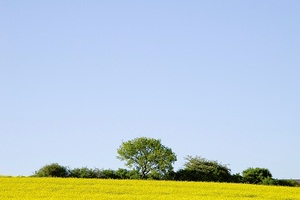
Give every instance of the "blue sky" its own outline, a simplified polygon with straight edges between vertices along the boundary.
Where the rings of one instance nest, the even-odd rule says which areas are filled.
[[[175,169],[181,168],[187,155],[199,156],[225,164],[235,173],[240,173],[249,167],[267,167],[275,178],[299,178],[300,106],[300,36],[300,2],[295,0],[284,1],[264,0],[235,1],[231,0],[197,1],[192,0],[182,1],[139,1],[135,0],[121,1],[112,0],[108,1],[18,1],[0,0],[0,7],[0,174],[11,175],[30,175],[44,165],[54,162],[71,167],[91,167],[116,169],[125,165],[116,158],[120,142],[143,136],[159,139],[177,154],[178,160],[175,164]]]

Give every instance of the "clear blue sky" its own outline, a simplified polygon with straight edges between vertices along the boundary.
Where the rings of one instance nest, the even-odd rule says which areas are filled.
[[[246,1],[220,0],[195,1],[157,0],[141,1],[137,0],[77,1],[56,0],[42,1],[0,0],[0,175],[30,175],[44,165],[54,162],[71,167],[91,167],[116,169],[125,165],[116,158],[116,150],[122,142],[142,136],[160,139],[163,144],[171,148],[179,156],[174,169],[181,168],[187,155],[196,155],[225,164],[235,173],[241,172],[249,167],[267,167],[275,178],[300,178],[299,166],[300,118],[300,0],[250,0]]]

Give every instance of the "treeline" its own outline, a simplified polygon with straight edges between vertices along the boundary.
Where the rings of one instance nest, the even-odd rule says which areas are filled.
[[[182,169],[174,172],[173,165],[176,160],[177,162],[177,156],[171,149],[161,144],[161,141],[153,138],[140,137],[122,143],[117,150],[118,154],[117,158],[125,162],[125,165],[131,170],[123,169],[114,170],[110,169],[101,169],[95,168],[93,169],[85,167],[72,169],[55,163],[47,165],[35,172],[33,176],[40,177],[62,177],[85,178],[119,179],[141,179],[164,180],[187,181],[225,182],[238,183],[260,184],[267,185],[296,186],[300,186],[298,182],[293,180],[273,179],[270,171],[265,168],[249,168],[243,171],[242,174],[231,174],[231,170],[226,165],[197,156],[186,156],[186,161]]]
[[[189,161],[185,163],[185,168],[174,172],[175,171],[170,172],[166,177],[160,179],[154,176],[146,177],[150,180],[164,180],[187,181],[194,181],[217,182],[240,183],[286,186],[299,187],[300,185],[296,180],[276,179],[272,178],[272,175],[268,169],[262,168],[249,168],[243,171],[242,174],[231,174],[228,167],[215,161],[210,161],[203,158],[195,157],[188,157]],[[142,179],[138,171],[136,170],[131,170],[120,168],[116,170],[108,169],[89,168],[87,167],[77,168],[71,169],[70,167],[62,166],[57,163],[51,163],[53,164],[46,165],[34,173],[33,177],[52,177],[75,178],[105,179]]]

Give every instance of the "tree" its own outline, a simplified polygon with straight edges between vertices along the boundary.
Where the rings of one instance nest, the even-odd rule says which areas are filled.
[[[262,183],[265,178],[272,178],[272,175],[268,169],[264,168],[248,168],[242,172],[243,178],[246,183],[257,184],[258,184]]]
[[[70,171],[67,167],[63,166],[60,165],[56,163],[51,163],[53,164],[46,165],[37,171],[36,171],[34,176],[41,177],[68,177],[70,175]]]
[[[176,175],[175,179],[179,180],[194,181],[207,181],[226,182],[230,182],[231,178],[230,169],[225,165],[220,164],[216,161],[211,161],[204,158],[202,158],[198,156],[192,157],[193,156],[188,156],[185,158],[187,161],[184,165],[185,168],[178,171]]]
[[[119,155],[117,158],[121,160],[126,162],[125,165],[138,171],[141,179],[145,179],[150,177],[156,179],[161,179],[167,177],[168,173],[172,172],[173,168],[172,164],[177,160],[175,153],[169,148],[163,145],[160,140],[155,139],[151,138],[141,137],[126,142],[122,142],[122,143],[117,151]]]

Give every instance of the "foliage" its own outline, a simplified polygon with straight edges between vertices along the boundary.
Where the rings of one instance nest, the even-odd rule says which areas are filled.
[[[133,170],[121,169],[115,170],[117,171],[110,169],[103,169],[101,170],[97,168],[92,169],[85,167],[81,168],[77,168],[70,170],[70,177],[79,178],[91,178],[110,179],[139,179],[139,175],[137,171]]]
[[[82,167],[84,168],[76,168],[71,170],[70,177],[81,178],[98,178],[98,169],[90,169],[86,167]]]
[[[106,169],[101,169],[96,168],[92,169],[86,167],[71,169],[67,167],[54,163],[44,166],[33,174],[31,177],[65,177],[99,179],[141,179],[164,180],[197,181],[229,182],[234,183],[245,183],[266,185],[291,186],[300,186],[300,183],[295,180],[273,179],[269,170],[265,168],[249,168],[243,171],[241,176],[239,173],[231,175],[231,170],[225,165],[221,164],[216,161],[207,160],[198,156],[187,156],[184,168],[179,170],[176,172],[173,171],[173,163],[177,160],[175,153],[173,153],[171,149],[161,144],[161,141],[156,139],[141,137],[125,142],[123,142],[117,150],[119,155],[116,157],[125,162],[125,164],[132,169],[131,170],[119,168],[118,170]]]
[[[234,174],[231,176],[231,181],[229,182],[238,183],[243,183],[243,177],[238,173]]]
[[[98,174],[98,178],[107,179],[119,179],[119,178],[115,171],[111,169],[105,169],[103,170],[99,170]]]
[[[283,186],[289,186],[296,187],[300,187],[300,183],[294,180],[280,179],[275,179],[276,183],[276,185]]]
[[[256,184],[260,184],[264,182],[262,181],[267,178],[272,178],[272,175],[268,169],[264,168],[248,168],[242,172],[243,178],[246,183]],[[265,182],[271,181],[267,179]]]
[[[120,168],[116,171],[116,175],[121,179],[129,179],[129,170]]]
[[[63,166],[60,165],[56,163],[51,163],[53,164],[46,165],[42,167],[42,168],[35,172],[34,176],[41,177],[68,177],[70,175],[70,171],[67,167]]]
[[[216,161],[211,161],[204,158],[199,157],[199,156],[194,157],[190,156],[185,157],[187,161],[184,165],[184,169],[178,171],[176,177],[177,180],[196,181],[208,181],[225,182],[229,182],[231,178],[230,169],[225,165],[220,164]]]
[[[260,184],[265,185],[271,185],[286,186],[294,186],[292,187],[298,186],[298,183],[296,181],[292,180],[278,179],[274,179],[270,177],[266,177],[268,178],[264,178]]]
[[[127,163],[125,165],[138,171],[141,179],[151,178],[155,178],[162,179],[169,175],[168,173],[172,172],[173,168],[172,164],[177,160],[175,153],[173,153],[171,149],[163,145],[160,140],[150,138],[143,137],[139,138],[123,142],[117,151],[119,155],[117,158]]]
[[[118,179],[140,179],[139,172],[135,170],[130,170],[120,168],[116,171],[116,175],[120,178]]]
[[[277,185],[277,180],[270,177],[265,177],[267,178],[264,178],[261,182],[262,185]]]
[[[297,181],[293,180],[281,179],[274,179],[270,177],[266,177],[268,178],[264,178],[261,183],[263,185],[270,185],[285,186],[295,187],[299,187],[300,185]]]

